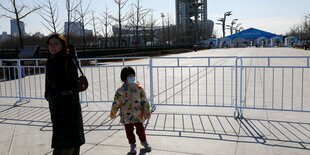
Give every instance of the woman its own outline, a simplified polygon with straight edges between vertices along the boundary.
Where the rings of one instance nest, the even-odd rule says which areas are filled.
[[[49,37],[47,41],[48,51],[48,58],[46,66],[46,80],[45,97],[49,104],[49,106],[53,128],[52,144],[52,148],[54,148],[53,155],[78,155],[81,147],[85,142],[82,115],[78,91],[78,74],[77,67],[72,60],[72,58],[69,54],[66,39],[62,36],[58,34],[54,34]]]

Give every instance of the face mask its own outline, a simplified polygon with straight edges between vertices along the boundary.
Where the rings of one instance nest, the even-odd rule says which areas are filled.
[[[134,83],[135,81],[135,76],[131,77],[128,77],[127,80],[128,83]]]

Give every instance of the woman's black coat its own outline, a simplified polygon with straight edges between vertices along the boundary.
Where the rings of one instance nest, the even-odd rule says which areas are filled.
[[[45,97],[49,104],[49,106],[53,128],[52,144],[52,148],[67,148],[76,147],[80,146],[85,143],[81,107],[79,99],[79,95],[77,91],[78,87],[78,74],[77,67],[70,56],[64,52],[60,52],[48,58],[46,69],[46,76]]]

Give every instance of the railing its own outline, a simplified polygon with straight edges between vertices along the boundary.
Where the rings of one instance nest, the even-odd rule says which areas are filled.
[[[137,79],[149,94],[150,101],[154,107],[159,106],[195,106],[226,107],[235,108],[235,118],[243,118],[243,109],[257,109],[304,112],[310,112],[310,107],[309,103],[310,99],[307,95],[310,91],[310,81],[308,80],[310,76],[310,57],[305,56],[247,57],[225,56],[221,57],[131,57],[78,59],[89,81],[89,88],[84,92],[80,94],[81,102],[85,103],[98,102],[112,102],[115,91],[121,86],[120,74],[121,70],[124,66],[131,66],[136,70]],[[9,60],[1,59],[0,63],[5,62],[9,62],[12,64],[7,66],[0,65],[0,98],[19,98],[17,103],[31,99],[44,99],[45,69],[45,65],[46,59],[25,59]]]
[[[234,107],[233,95],[234,87],[233,82],[235,67],[235,59],[238,57],[161,57],[157,58],[152,58],[153,64],[152,63],[154,92],[154,101],[155,105],[176,106],[201,106]],[[169,65],[165,65],[168,63],[169,61]]]
[[[44,77],[45,70],[45,66],[39,66],[39,62],[47,60],[41,59],[24,59],[20,60],[16,59],[0,59],[0,77],[1,81],[0,86],[0,96],[3,98],[16,98],[20,99],[15,104],[26,101],[27,103],[31,99],[42,99],[44,93],[45,75]],[[7,63],[4,67],[3,63]]]
[[[82,67],[84,74],[87,75],[89,82],[89,88],[85,92],[81,93],[81,102],[112,102],[114,98],[114,94],[118,88],[122,85],[122,81],[120,79],[120,75],[121,69],[125,66],[130,66],[134,68],[137,74],[136,78],[146,90],[148,92],[150,92],[149,62],[148,61],[139,63],[133,63],[129,60],[134,60],[141,59],[148,60],[150,57],[126,57],[121,58],[117,58],[83,59],[79,59],[80,63]],[[84,65],[83,61],[92,62],[94,63],[90,66]],[[114,62],[118,60],[120,62]]]
[[[89,81],[89,88],[84,92],[80,94],[81,102],[110,102],[113,100],[113,96],[117,88],[117,87],[121,86],[120,74],[120,70],[125,66],[131,65],[136,71],[138,75],[137,78],[145,88],[150,88],[146,85],[149,83],[146,71],[150,65],[148,63],[144,64],[132,64],[130,60],[143,59],[148,59],[148,57],[119,57],[117,58],[99,58],[83,59],[79,59],[79,62]],[[0,62],[0,98],[19,98],[15,105],[21,102],[28,101],[31,99],[44,99],[45,81],[45,71],[46,59],[1,59]],[[4,66],[3,63],[11,64],[8,66]],[[149,89],[146,90],[149,92]]]
[[[259,57],[239,57],[236,60],[236,66],[238,74],[236,74],[236,82],[238,86],[236,91],[240,94],[235,94],[238,105],[236,108],[242,118],[242,109],[253,109],[274,110],[287,111],[306,112],[310,112],[310,104],[304,104],[310,101],[308,95],[310,91],[310,81],[308,80],[310,76],[310,56],[261,56]]]

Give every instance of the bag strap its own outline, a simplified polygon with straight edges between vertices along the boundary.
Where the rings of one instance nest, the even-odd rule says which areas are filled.
[[[78,68],[82,76],[85,76],[80,66],[78,61],[76,59],[72,58],[72,59],[74,63]]]
[[[77,55],[76,50],[74,46],[70,44],[69,46],[69,53],[70,53],[69,56],[70,58],[77,67],[79,71],[82,76],[85,76],[79,64],[79,61],[77,59]],[[71,54],[70,52],[71,51]]]
[[[78,64],[78,63],[74,58],[68,57],[70,58],[66,58],[65,63],[65,71],[67,82],[68,80],[68,74],[67,76],[68,66],[69,60],[71,59],[76,66],[77,66],[79,70],[83,77],[84,76],[85,76],[82,70]],[[69,87],[70,87],[69,83],[68,86]]]
[[[69,62],[68,57],[66,57],[65,60],[65,76],[67,81],[69,81],[68,75],[67,71],[68,73],[68,60]],[[67,85],[69,89],[71,86],[69,82],[67,82],[68,84]]]

